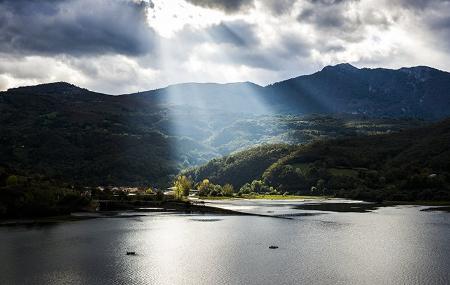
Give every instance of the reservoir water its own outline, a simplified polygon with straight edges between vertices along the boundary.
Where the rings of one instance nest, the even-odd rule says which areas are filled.
[[[424,207],[410,206],[385,207],[369,212],[323,212],[292,209],[295,205],[303,202],[287,201],[222,201],[213,203],[218,206],[254,213],[280,216],[285,218],[250,216],[196,215],[153,213],[141,217],[119,218],[103,218],[61,223],[48,226],[20,227],[0,227],[0,284],[272,284],[450,284],[450,214],[445,212],[428,212],[420,211]],[[126,255],[126,251],[135,251],[137,255]],[[277,245],[278,249],[269,249],[269,245]]]

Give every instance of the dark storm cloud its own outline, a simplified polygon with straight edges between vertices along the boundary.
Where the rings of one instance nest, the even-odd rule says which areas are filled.
[[[283,70],[284,67],[294,64],[298,58],[309,58],[311,50],[311,45],[306,40],[306,39],[294,34],[280,34],[275,43],[268,38],[262,38],[257,41],[250,43],[246,46],[242,46],[234,44],[222,49],[219,56],[215,54],[204,55],[202,58],[215,63],[231,63],[243,66],[274,71],[278,71]],[[260,43],[270,41],[271,42],[271,46],[265,46]],[[244,34],[240,33],[239,37],[248,37],[252,34]]]
[[[215,53],[209,54],[199,54],[200,58],[216,63],[233,64],[255,68],[270,70],[281,70],[283,65],[290,64],[290,60],[294,57],[310,57],[311,46],[306,39],[294,34],[281,33],[277,35],[276,39],[264,34],[258,35],[258,27],[254,24],[249,23],[242,20],[236,20],[232,21],[224,21],[204,29],[200,32],[192,27],[187,26],[177,34],[176,38],[182,42],[186,50],[194,51],[196,46],[203,43],[210,43],[219,45],[213,49],[220,52],[219,56]],[[179,59],[183,61],[186,59]]]
[[[358,1],[356,0],[310,0],[308,1],[314,4],[329,5],[333,5],[340,4],[345,2]]]
[[[438,4],[445,3],[449,3],[450,1],[450,0],[401,0],[399,1],[402,6],[409,8],[418,9],[422,9]]]
[[[233,21],[221,21],[220,23],[209,26],[200,30],[187,25],[180,31],[177,33],[176,40],[182,42],[189,44],[191,46],[204,43],[225,44],[241,48],[246,48],[258,45],[260,40],[257,34],[257,26],[242,20],[235,20]]]
[[[305,2],[308,2],[312,4],[308,7],[303,9],[299,15],[298,18],[299,21],[305,21],[311,23],[320,28],[349,29],[353,29],[357,27],[360,23],[354,19],[350,19],[346,16],[346,12],[348,7],[348,3],[357,2],[357,0],[309,0]]]
[[[444,16],[436,18],[431,19],[429,22],[430,25],[433,29],[438,30],[449,31],[450,29],[450,15],[446,16]],[[450,13],[450,8],[449,11]]]
[[[348,22],[345,16],[341,13],[340,9],[329,9],[318,11],[314,8],[307,8],[302,11],[298,17],[298,21],[305,21],[313,24],[319,27],[328,28],[336,28],[340,29],[344,27]]]
[[[24,0],[5,0],[0,2],[0,52],[12,54],[24,54],[51,55],[55,54],[88,55],[110,53],[116,53],[128,55],[138,55],[148,53],[152,48],[152,41],[155,34],[146,24],[146,10],[151,4],[140,1],[116,0],[101,0],[97,1],[83,0],[46,0],[42,1]]]
[[[297,1],[298,0],[263,0],[264,5],[270,10],[272,14],[277,15],[281,15],[289,12],[290,10]]]
[[[207,8],[218,9],[222,10],[228,13],[236,12],[249,7],[253,6],[254,2],[254,0],[185,0],[195,5]]]
[[[255,31],[255,27],[251,24],[244,21],[238,20],[240,21],[224,22],[213,26],[206,31],[210,36],[212,40],[218,43],[228,43],[236,46],[243,47],[247,47],[258,44],[259,40],[257,36]]]
[[[422,18],[427,28],[429,29],[430,33],[434,35],[435,41],[436,46],[441,47],[446,53],[450,52],[450,41],[448,40],[450,37],[450,0],[435,0],[430,2],[426,7],[418,10],[417,15]]]
[[[375,26],[380,29],[386,29],[393,24],[394,20],[388,17],[385,12],[380,9],[371,9],[359,10],[355,13],[348,13],[351,4],[359,4],[360,0],[308,0],[307,3],[300,12],[296,20],[302,24],[308,24],[313,26],[316,32],[320,32],[323,38],[327,39],[332,38],[336,38],[348,43],[361,42],[367,35],[366,27],[370,26]]]

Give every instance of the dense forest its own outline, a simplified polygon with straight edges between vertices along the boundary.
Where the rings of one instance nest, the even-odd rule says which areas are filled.
[[[110,96],[93,92],[65,83],[55,83],[11,90],[0,94],[0,164],[30,175],[36,174],[70,183],[74,185],[95,186],[101,185],[134,186],[150,185],[162,187],[167,186],[180,170],[205,163],[212,159],[254,146],[269,143],[300,144],[322,139],[391,132],[424,124],[419,120],[396,118],[372,118],[360,115],[339,114],[333,115],[304,115],[235,113],[222,110],[169,105],[143,95]]]
[[[314,143],[292,147],[276,145],[260,147],[230,155],[222,159],[217,159],[205,165],[185,173],[198,181],[206,178],[215,183],[230,183],[242,192],[265,191],[271,187],[281,192],[300,194],[327,195],[377,201],[386,200],[406,201],[419,200],[450,200],[450,119],[429,126],[387,134],[318,141]],[[273,163],[274,154],[289,153]],[[239,180],[233,180],[231,173],[238,174]],[[260,165],[271,165],[262,171]],[[245,177],[248,177],[246,184],[242,185]],[[244,161],[236,165],[235,161]],[[260,163],[251,164],[255,160]]]
[[[38,216],[61,215],[86,208],[90,207],[91,197],[81,188],[75,188],[71,185],[60,181],[56,181],[40,175],[19,175],[17,170],[13,170],[6,167],[0,166],[0,218],[5,217],[21,217]]]
[[[184,171],[182,174],[191,178],[195,181],[201,181],[204,179],[208,179],[212,182],[222,185],[229,183],[238,189],[247,182],[259,179],[261,175],[267,168],[280,159],[286,156],[297,148],[294,146],[282,144],[272,144],[270,145],[263,145],[239,152],[220,158],[213,159],[205,165]]]

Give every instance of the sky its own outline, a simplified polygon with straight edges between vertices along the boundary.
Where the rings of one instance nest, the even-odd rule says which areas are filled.
[[[262,85],[318,71],[327,65],[348,62],[358,67],[375,67],[398,68],[405,66],[425,65],[450,71],[450,0],[145,0],[0,0],[0,90],[20,86],[59,81],[66,81],[91,90],[112,94],[121,94],[148,90],[183,82],[236,82],[249,81]]]

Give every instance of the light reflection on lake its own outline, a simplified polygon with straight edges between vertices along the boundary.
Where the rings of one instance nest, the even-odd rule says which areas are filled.
[[[421,212],[419,207],[404,206],[382,208],[370,213],[328,213],[312,216],[300,216],[289,219],[249,216],[192,215],[174,214],[154,214],[147,217],[96,219],[33,228],[19,227],[0,228],[0,284],[450,284],[450,214],[441,212]],[[242,206],[259,213],[299,211],[290,209],[296,201],[252,202],[231,202],[236,207]],[[136,251],[137,256],[127,256],[125,251]],[[278,249],[269,249],[268,245],[278,245]]]

